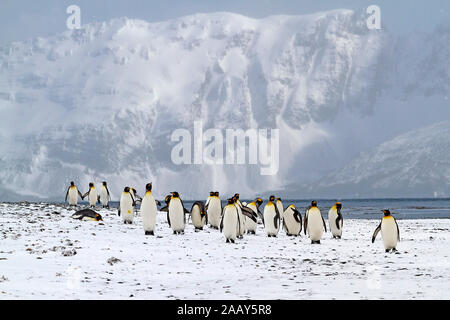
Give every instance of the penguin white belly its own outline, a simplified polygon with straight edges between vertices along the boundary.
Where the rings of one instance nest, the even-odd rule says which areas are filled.
[[[274,219],[276,215],[275,206],[273,205],[266,205],[264,209],[264,214],[265,230],[267,234],[271,236],[273,235],[277,235],[279,230],[279,222],[277,228],[274,224]]]
[[[144,197],[141,204],[140,210],[140,214],[141,214],[144,231],[147,231],[154,232],[156,223],[157,208],[155,200],[152,194],[147,193]]]
[[[301,224],[295,220],[293,213],[294,215],[294,213],[292,209],[288,207],[283,214],[283,219],[285,227],[286,225],[287,230],[285,230],[287,235],[299,235],[299,234],[301,230]]]
[[[109,202],[109,198],[108,195],[106,188],[102,187],[100,191],[100,201],[103,206],[107,206]]]
[[[255,222],[251,219],[247,217],[245,217],[245,228],[247,232],[249,232],[256,233],[257,223]],[[250,204],[246,207],[248,207],[254,211],[254,212],[258,212],[257,211],[256,205]]]
[[[336,221],[338,217],[336,209],[330,209],[328,215],[329,225],[332,235],[335,236],[341,237],[342,235],[342,221],[339,221],[339,229],[337,228]]]
[[[78,197],[78,190],[75,188],[70,188],[69,191],[68,195],[68,199],[69,205],[77,205]]]
[[[320,212],[318,209],[314,210],[310,209],[308,213],[308,232],[309,236],[312,241],[320,241],[321,238],[323,234],[323,221]]]
[[[381,233],[383,242],[385,249],[391,249],[396,248],[398,239],[398,235],[397,226],[394,220],[394,218],[390,217],[388,218],[383,218],[383,220],[381,226]]]
[[[184,231],[185,226],[184,217],[184,212],[183,207],[180,200],[177,198],[170,200],[168,211],[169,209],[169,217],[172,230],[176,232],[180,231]]]
[[[120,208],[122,219],[125,223],[125,221],[129,222],[133,222],[134,212],[133,214],[134,209],[132,199],[130,194],[129,193],[125,193],[121,195],[120,204]]]
[[[229,239],[235,241],[237,237],[237,229],[236,227],[238,223],[238,215],[237,211],[232,206],[225,208],[225,210],[223,218],[223,233],[226,239]]]
[[[198,207],[196,204],[192,209],[191,216],[192,222],[195,228],[198,229],[203,228],[206,219],[201,217],[199,205]]]
[[[89,203],[91,206],[95,206],[97,202],[98,196],[96,189],[91,189],[89,193],[88,200],[89,198]]]
[[[221,216],[221,206],[220,199],[218,198],[211,198],[209,203],[208,206],[207,213],[209,224],[214,227],[219,228]]]

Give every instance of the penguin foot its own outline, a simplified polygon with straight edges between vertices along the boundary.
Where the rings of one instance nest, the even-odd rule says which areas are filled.
[[[226,243],[229,243],[231,241],[228,239],[226,239]]]
[[[390,249],[386,249],[385,252],[385,253],[389,253],[390,251]]]
[[[315,241],[313,240],[312,239],[311,244],[320,244],[320,240]]]
[[[231,239],[230,238],[230,242],[234,244],[235,242],[235,240]]]
[[[154,231],[145,231],[145,235],[152,235],[153,236],[154,235]]]

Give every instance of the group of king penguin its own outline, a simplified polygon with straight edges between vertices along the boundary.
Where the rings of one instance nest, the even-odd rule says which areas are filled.
[[[186,214],[190,219],[197,233],[206,225],[213,229],[218,229],[224,236],[227,243],[235,243],[236,239],[242,239],[245,233],[250,234],[256,234],[257,224],[261,222],[268,237],[277,237],[281,226],[287,236],[299,236],[303,228],[305,235],[308,234],[312,244],[319,244],[324,232],[327,232],[326,224],[316,201],[312,201],[310,206],[306,209],[303,220],[301,214],[292,203],[285,210],[281,199],[271,195],[261,214],[260,210],[263,200],[258,197],[252,202],[248,203],[240,201],[238,193],[228,199],[226,206],[222,208],[222,204],[218,191],[211,191],[205,203],[201,201],[194,201],[190,211],[185,208],[178,192],[173,192],[165,197],[165,206],[158,210],[161,203],[152,196],[152,182],[145,185],[145,195],[140,198],[135,188],[125,187],[121,195],[118,207],[118,215],[121,216],[124,224],[133,224],[134,215],[138,213],[136,207],[140,202],[140,213],[145,235],[155,235],[157,211],[167,212],[167,221],[174,234],[184,234],[186,223]],[[94,207],[99,201],[104,208],[108,208],[111,198],[106,182],[102,183],[101,190],[97,192],[93,183],[89,183],[89,190],[83,195],[72,181],[66,193],[66,199],[70,206],[77,206],[78,196],[82,199],[88,196],[89,206]],[[396,252],[397,243],[400,239],[399,226],[389,210],[383,210],[384,216],[372,235],[372,244],[375,240],[377,235],[381,231],[382,239],[386,252]],[[334,239],[341,239],[343,225],[342,206],[341,202],[336,202],[328,211],[329,228]],[[99,214],[88,208],[75,213],[72,217],[82,220],[103,220]]]

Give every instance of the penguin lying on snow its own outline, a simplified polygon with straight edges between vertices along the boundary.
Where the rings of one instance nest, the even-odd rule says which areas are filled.
[[[71,216],[72,218],[84,221],[103,221],[102,216],[94,211],[90,209],[84,209],[76,212]]]

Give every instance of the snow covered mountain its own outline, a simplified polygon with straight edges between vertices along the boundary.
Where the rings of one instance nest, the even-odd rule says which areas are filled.
[[[240,192],[245,195],[276,189],[298,182],[313,182],[342,167],[357,154],[412,128],[431,124],[443,118],[450,119],[448,107],[450,48],[441,44],[449,42],[449,27],[441,26],[432,36],[424,35],[406,39],[395,39],[385,31],[367,30],[365,17],[348,10],[339,10],[304,16],[274,16],[258,20],[230,13],[199,14],[156,23],[123,18],[89,25],[51,37],[16,43],[0,51],[0,200],[44,197],[61,200],[70,181],[74,180],[85,192],[88,182],[107,181],[116,199],[125,185],[135,186],[140,192],[148,181],[152,181],[158,197],[176,189],[186,198],[202,198],[212,189],[227,193]],[[280,128],[280,170],[276,176],[260,176],[258,165],[175,165],[169,157],[174,144],[170,139],[172,132],[179,128],[192,129],[195,120],[201,120],[205,129],[250,128]],[[377,130],[382,119],[386,129]],[[409,115],[411,120],[404,123],[403,118]]]
[[[402,134],[389,141],[383,143],[369,152],[364,152],[340,170],[324,178],[318,183],[309,187],[303,186],[298,188],[303,188],[302,193],[311,195],[317,193],[331,197],[391,197],[395,195],[399,197],[450,197],[450,121],[444,121],[439,123]]]

